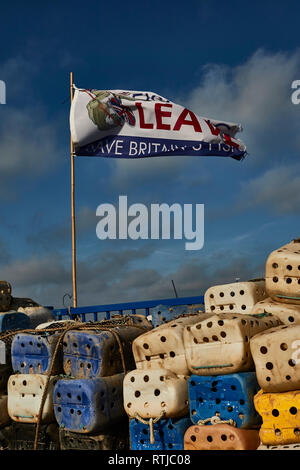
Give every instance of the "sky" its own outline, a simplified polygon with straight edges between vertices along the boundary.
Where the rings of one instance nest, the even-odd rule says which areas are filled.
[[[169,1],[87,2],[32,1],[1,2],[0,57],[0,79],[6,82],[6,105],[0,105],[0,278],[11,282],[14,297],[29,297],[42,304],[62,307],[64,294],[72,294],[70,192],[69,73],[73,72],[77,87],[104,89],[150,90],[187,107],[201,116],[241,123],[244,131],[239,136],[247,146],[248,156],[240,162],[230,158],[202,157],[171,157],[142,159],[137,161],[78,157],[75,162],[77,247],[78,306],[174,297],[173,279],[179,296],[202,295],[207,288],[213,285],[264,276],[265,262],[270,252],[300,235],[300,106],[291,102],[291,83],[300,78],[299,2],[272,0],[246,2],[210,0]],[[182,240],[99,240],[96,235],[96,209],[100,203],[117,204],[119,195],[127,195],[129,203],[205,204],[205,239],[203,248],[198,251],[186,251]]]

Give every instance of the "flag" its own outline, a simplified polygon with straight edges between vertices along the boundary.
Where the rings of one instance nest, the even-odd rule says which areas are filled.
[[[181,155],[192,156],[212,156],[231,157],[240,161],[246,154],[246,148],[242,141],[236,138],[236,134],[242,130],[241,125],[233,123],[198,116],[194,112],[155,93],[123,90],[100,90],[78,89],[76,86],[70,112],[70,128],[76,156],[92,156],[118,158],[138,158]]]

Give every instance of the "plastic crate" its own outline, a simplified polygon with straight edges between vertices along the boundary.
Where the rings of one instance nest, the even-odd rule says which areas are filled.
[[[254,366],[249,346],[251,337],[268,328],[278,325],[281,322],[275,317],[266,315],[261,318],[240,314],[229,314],[214,315],[191,326],[185,328],[183,337],[184,339],[185,352],[188,368],[192,374],[201,375],[221,375],[252,370]]]
[[[61,332],[50,334],[52,333],[41,333],[39,334],[21,333],[14,336],[11,347],[11,355],[12,365],[14,372],[18,372],[24,374],[46,374],[49,372],[54,351],[58,340],[61,335]],[[63,372],[62,342],[61,341],[56,355],[52,375],[56,375]]]
[[[264,393],[261,390],[254,398],[254,403],[258,413],[262,416],[263,422],[260,431],[260,437],[262,444],[269,445],[282,445],[300,443],[300,391],[294,391],[282,393]]]
[[[0,313],[0,332],[3,332],[11,330],[17,330],[28,329],[32,326],[31,325],[29,317],[25,314],[20,312],[17,312],[12,310],[4,313]]]
[[[258,382],[261,388],[267,392],[282,392],[300,389],[300,325],[292,326],[281,326],[271,329],[252,338],[250,342],[250,346],[253,358],[255,363]]]
[[[265,289],[265,280],[252,280],[254,281],[240,282],[214,286],[209,288],[205,293],[204,299],[205,305],[205,311],[208,313],[241,313],[249,314],[256,303],[267,297]]]
[[[265,313],[268,313],[273,315],[280,319],[281,323],[288,326],[295,324],[300,324],[300,305],[294,304],[290,304],[274,301],[269,297],[264,300],[257,303],[253,308],[251,314],[254,315]]]
[[[203,318],[207,318],[211,315],[200,314],[180,318],[164,324],[140,336],[134,340],[132,348],[137,369],[145,370],[152,369],[156,369],[160,368],[170,370],[179,375],[189,375],[189,371],[186,363],[185,348],[183,341],[183,333],[185,327],[199,322]]]
[[[177,317],[181,315],[192,314],[198,314],[203,312],[203,305],[193,305],[191,306],[187,305],[175,306],[159,305],[151,309],[152,320],[152,324],[154,328],[155,328],[163,324],[171,321]]]
[[[102,331],[70,330],[65,335],[63,343],[63,365],[66,375],[78,378],[90,378],[111,376],[119,373],[123,371],[121,356],[118,343],[114,335],[111,331]],[[123,345],[124,357],[127,370],[134,369],[135,367],[132,351],[132,342],[135,338],[143,333],[144,329],[131,326],[120,326],[113,329],[118,335]]]
[[[280,302],[296,304],[300,304],[300,239],[296,239],[272,252],[269,256],[266,263],[266,289],[269,296],[273,299]]]
[[[104,433],[111,430],[118,422],[126,417],[123,405],[122,390],[124,374],[119,374],[109,377],[86,379],[62,379],[58,381],[54,389],[53,396],[55,417],[60,427],[67,430],[80,433]]]
[[[110,434],[90,435],[86,435],[69,431],[68,430],[60,429],[59,433],[60,443],[60,450],[105,450],[124,451],[129,449],[129,444],[128,429],[129,425],[127,421],[124,425],[125,430],[123,432],[119,432],[119,424],[117,430],[111,430]]]
[[[184,438],[184,450],[256,450],[260,444],[259,437],[259,432],[255,430],[242,429],[236,428],[227,424],[217,424],[212,426],[204,426],[206,425],[199,426],[195,425],[190,427],[186,432]]]
[[[190,414],[193,423],[198,424],[199,420],[205,420],[217,415],[222,420],[233,420],[238,428],[249,428],[260,425],[261,418],[255,409],[253,401],[254,397],[259,390],[259,386],[254,372],[246,372],[244,373],[216,376],[202,376],[192,375],[188,382]]]
[[[16,423],[14,422],[9,430],[8,447],[9,450],[33,450],[34,446],[35,435],[36,429],[36,425],[32,424],[24,423]],[[37,447],[37,450],[60,450],[59,441],[59,436],[58,427],[56,423],[52,423],[47,425],[45,424],[40,426],[39,431]]]
[[[145,371],[137,370],[130,372],[125,376],[123,389],[124,397],[124,407],[128,415],[134,418],[136,413],[143,418],[157,418],[164,411],[164,418],[172,418],[184,416],[188,414],[188,385],[187,381],[188,377],[179,377],[169,370],[161,369],[154,369]]]
[[[270,446],[261,444],[257,449],[258,450],[272,450],[270,451],[277,450],[300,450],[300,444],[279,445],[275,446]]]
[[[154,442],[152,445],[150,441],[150,433],[149,426],[142,423],[136,419],[130,419],[130,432],[131,450],[183,450],[183,438],[185,432],[191,424],[190,419],[185,417],[180,419],[162,419],[153,424]]]
[[[12,420],[25,423],[36,423],[37,421],[42,397],[45,387],[47,379],[47,376],[39,374],[14,374],[16,375],[11,375],[8,381],[8,413]],[[41,419],[41,423],[50,423],[55,421],[53,407],[53,402],[52,398],[53,394],[53,388],[59,378],[56,376],[52,376],[48,385],[46,398]]]

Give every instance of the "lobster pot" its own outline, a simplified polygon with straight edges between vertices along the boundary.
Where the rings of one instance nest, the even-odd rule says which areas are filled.
[[[181,417],[188,414],[188,388],[187,377],[179,377],[169,370],[163,369],[144,370],[135,370],[130,372],[125,376],[123,389],[124,399],[124,407],[127,413],[130,417],[135,418],[137,413],[141,418],[156,418],[162,416],[166,418]]]
[[[110,377],[106,377],[89,379],[62,379],[57,382],[53,392],[54,408],[55,417],[60,427],[73,432],[90,434],[91,433],[104,433],[111,431],[112,427],[126,417],[123,405],[122,394],[122,389],[124,374],[118,374]]]
[[[262,444],[256,449],[259,450],[300,450],[300,444],[279,445],[275,446],[271,445],[271,446]]]
[[[0,281],[0,311],[3,312],[7,311],[10,309],[11,299],[12,301],[11,292],[11,286],[8,282],[4,281]]]
[[[227,424],[218,424],[211,426],[204,426],[206,425],[199,426],[195,425],[190,427],[186,432],[184,436],[184,450],[256,450],[260,444],[259,437],[259,432],[256,430],[240,429]]]
[[[13,422],[10,430],[8,442],[8,450],[33,450],[35,437],[36,428],[36,424],[21,423]],[[42,424],[39,429],[38,439],[37,446],[37,450],[60,450],[59,441],[59,433],[58,426],[55,422],[50,424]]]
[[[66,374],[76,378],[91,378],[112,376],[123,371],[123,368],[119,345],[115,336],[111,331],[92,331],[82,330],[78,331],[74,330],[70,330],[65,335],[63,343],[63,367]],[[132,326],[119,326],[112,329],[118,336],[123,346],[125,364],[127,370],[135,368],[132,350],[132,341],[139,335],[143,334],[143,329]]]
[[[12,373],[12,369],[10,364],[0,364],[0,394],[5,393],[6,395],[7,391],[7,383],[9,378]]]
[[[279,302],[295,304],[300,304],[300,239],[296,239],[291,242],[272,252],[269,256],[266,263],[266,291],[271,298]]]
[[[205,310],[208,314],[210,312],[215,314],[222,313],[241,313],[250,314],[253,307],[256,303],[266,298],[265,285],[265,280],[253,280],[253,281],[230,283],[232,284],[219,285],[211,287],[206,291],[204,296]]]
[[[0,428],[2,428],[6,426],[11,422],[8,412],[7,403],[8,399],[7,395],[0,395]]]
[[[69,431],[64,429],[60,429],[59,433],[60,447],[61,450],[106,450],[123,451],[128,450],[129,446],[128,429],[128,423],[126,423],[126,432],[120,433],[118,429],[114,430],[109,434],[89,435],[81,434]]]
[[[279,324],[279,320],[275,317],[267,315],[261,318],[248,315],[238,314],[218,314],[210,317],[184,329],[184,342],[187,364],[189,369],[192,374],[201,375],[218,375],[231,374],[237,372],[250,371],[253,367],[253,361],[250,351],[249,342],[251,337],[263,330]]]
[[[30,327],[30,320],[28,316],[23,313],[11,310],[9,311],[4,313],[0,313],[0,332],[4,332],[10,330],[14,330],[29,329]]]
[[[255,408],[262,417],[263,422],[260,431],[260,437],[262,444],[269,445],[285,445],[289,444],[300,443],[300,391],[293,391],[281,393],[265,393],[261,390],[254,398]]]
[[[267,313],[271,314],[275,316],[280,320],[282,324],[287,326],[295,324],[300,324],[300,305],[294,304],[289,304],[275,301],[268,297],[268,298],[255,304],[252,310],[251,314],[254,315],[260,314]]]
[[[173,306],[159,305],[151,309],[152,320],[152,324],[154,328],[155,328],[165,323],[169,322],[173,320],[181,315],[192,314],[198,314],[203,312],[203,305],[198,305],[190,306],[186,305],[178,306]]]
[[[42,396],[45,388],[47,376],[39,374],[17,374],[10,376],[8,382],[8,413],[12,420],[24,423],[37,423]],[[56,376],[51,376],[47,390],[46,399],[44,404],[43,411],[41,418],[41,423],[47,424],[55,421],[53,406],[53,388],[59,378]]]
[[[258,382],[261,388],[266,392],[282,392],[296,390],[300,390],[300,325],[292,326],[281,326],[271,329],[252,338],[250,342],[250,346],[255,365]]]
[[[54,351],[56,347],[58,340],[62,333],[50,333],[42,332],[39,334],[21,333],[14,336],[11,347],[11,355],[12,365],[14,372],[18,372],[24,374],[46,374],[49,372]],[[63,372],[62,341],[58,347],[53,366],[52,375],[56,375]]]
[[[186,431],[191,424],[190,419],[186,417],[179,419],[161,419],[157,422],[153,424],[154,443],[150,443],[150,431],[149,426],[136,419],[130,419],[130,432],[131,450],[183,450],[183,438]]]
[[[121,320],[121,322],[125,318],[129,320],[130,322],[129,324],[141,327],[143,327],[146,329],[152,329],[152,323],[148,320],[146,316],[142,314],[131,314],[127,315],[112,315],[110,319],[108,320],[104,320],[100,321],[105,325],[105,321],[111,324],[115,322],[116,320],[116,323]]]
[[[247,372],[243,373],[215,376],[200,376],[194,375],[189,378],[188,384],[189,398],[190,414],[192,422],[196,424],[201,420],[205,420],[217,415],[222,421],[233,420],[238,428],[249,428],[260,425],[261,419],[254,406],[253,399],[259,389],[255,373],[253,372]]]
[[[199,322],[202,317],[201,315],[191,315],[193,316],[184,317],[177,319],[162,325],[140,336],[134,340],[132,349],[137,369],[143,370],[156,369],[167,369],[179,375],[190,375],[187,364],[185,354],[185,349],[183,341],[183,333],[185,327]],[[204,318],[211,316],[204,315]]]

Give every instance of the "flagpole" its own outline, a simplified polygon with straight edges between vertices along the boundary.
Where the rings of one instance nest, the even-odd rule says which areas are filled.
[[[76,268],[76,238],[75,215],[75,180],[74,175],[75,177],[74,164],[74,149],[73,140],[71,135],[70,145],[71,157],[71,209],[72,231],[72,271],[73,293],[73,307],[77,307],[77,289]],[[71,104],[72,106],[73,96],[73,71],[70,74],[70,84]]]

